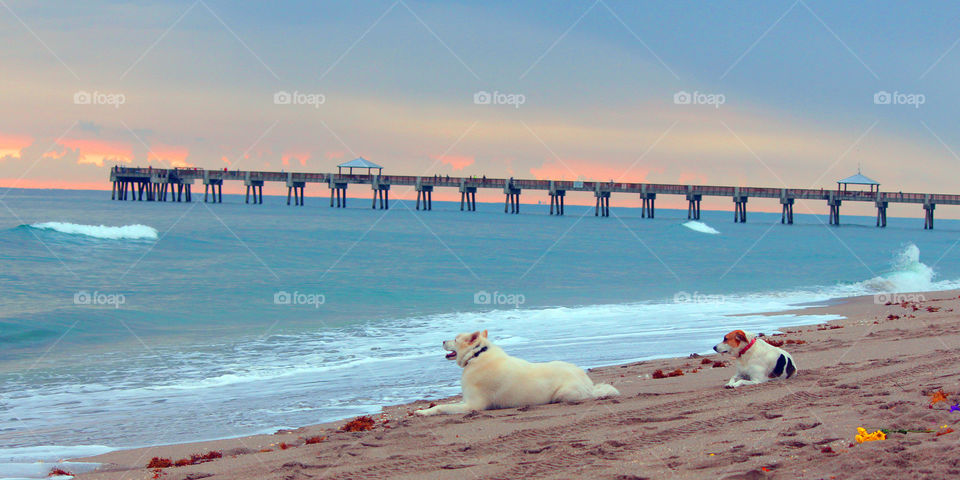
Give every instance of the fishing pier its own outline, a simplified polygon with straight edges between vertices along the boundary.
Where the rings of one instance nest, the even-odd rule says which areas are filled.
[[[890,203],[920,204],[924,213],[924,229],[933,229],[936,205],[960,205],[960,195],[924,193],[885,192],[880,190],[879,184],[859,174],[839,181],[836,189],[782,188],[614,182],[433,176],[382,175],[382,168],[361,158],[341,165],[337,173],[314,173],[199,169],[195,168],[166,169],[115,167],[110,170],[113,200],[172,202],[193,202],[193,186],[198,182],[204,186],[203,202],[221,203],[224,182],[242,182],[246,188],[245,203],[263,204],[263,185],[268,182],[285,184],[287,188],[287,205],[303,206],[305,188],[309,184],[330,190],[330,207],[345,208],[347,204],[347,190],[352,185],[357,187],[368,186],[372,195],[372,208],[389,209],[389,190],[394,186],[409,186],[417,192],[416,210],[432,211],[432,193],[439,188],[457,189],[460,193],[460,211],[476,211],[476,194],[479,189],[491,189],[504,192],[504,213],[519,214],[521,193],[544,192],[550,197],[549,215],[564,215],[564,198],[568,192],[592,192],[595,198],[595,216],[609,216],[611,199],[614,194],[640,196],[642,218],[655,218],[657,196],[671,195],[684,196],[688,202],[688,219],[699,220],[701,201],[706,197],[728,198],[734,205],[734,222],[743,223],[747,222],[747,205],[749,200],[763,198],[778,199],[782,207],[781,223],[792,224],[795,200],[818,200],[827,203],[829,225],[840,225],[840,207],[845,202],[868,202],[876,206],[876,226],[885,227],[887,223],[887,209]],[[868,185],[870,190],[849,190],[847,185]],[[367,173],[353,173],[354,169],[366,169]]]

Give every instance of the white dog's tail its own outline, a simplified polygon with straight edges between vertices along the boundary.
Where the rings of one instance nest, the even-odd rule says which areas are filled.
[[[620,393],[616,388],[611,385],[607,384],[595,384],[593,387],[593,398],[604,398],[621,395]]]

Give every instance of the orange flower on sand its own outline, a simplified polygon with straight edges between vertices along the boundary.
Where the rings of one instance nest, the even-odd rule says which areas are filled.
[[[941,389],[936,392],[932,393],[930,403],[931,406],[937,403],[942,402],[947,402],[947,394]]]
[[[882,431],[878,430],[872,433],[868,433],[863,427],[857,427],[858,433],[855,437],[856,443],[862,443],[870,441],[885,440],[887,435]]]

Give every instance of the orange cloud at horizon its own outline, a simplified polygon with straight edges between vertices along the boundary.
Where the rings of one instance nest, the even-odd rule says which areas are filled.
[[[128,163],[133,162],[133,154],[131,145],[121,143],[102,140],[84,139],[65,139],[56,142],[60,145],[66,148],[77,152],[77,164],[91,164],[100,167],[104,166],[105,161]],[[50,158],[59,158],[65,155],[66,151],[57,152],[51,151],[44,156]]]
[[[20,158],[20,152],[25,148],[31,145],[35,141],[32,137],[21,135],[8,135],[0,134],[0,159],[8,156],[16,158]]]

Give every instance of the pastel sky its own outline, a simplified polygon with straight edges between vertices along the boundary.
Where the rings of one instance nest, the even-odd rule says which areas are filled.
[[[924,2],[749,1],[745,2],[558,2],[458,1],[280,2],[162,1],[31,2],[6,0],[0,7],[0,106],[0,187],[107,188],[107,169],[114,164],[332,172],[336,164],[359,155],[386,166],[385,173],[470,175],[829,188],[835,180],[856,172],[858,164],[886,190],[959,192],[960,92],[959,4]],[[722,105],[675,103],[679,92],[697,93],[692,103],[723,99]],[[478,92],[499,93],[491,104],[475,103]],[[291,104],[275,104],[277,92],[294,93]]]

